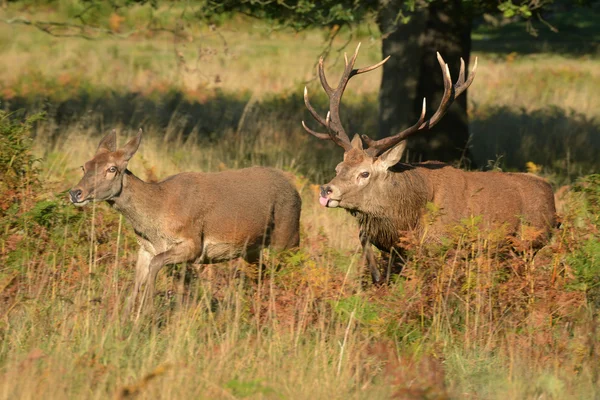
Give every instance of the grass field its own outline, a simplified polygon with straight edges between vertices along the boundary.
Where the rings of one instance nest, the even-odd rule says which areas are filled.
[[[319,92],[312,69],[328,35],[318,30],[295,35],[284,31],[267,34],[266,26],[244,20],[224,23],[217,31],[195,26],[188,40],[175,43],[168,33],[147,33],[123,39],[85,40],[53,37],[27,26],[0,24],[0,99],[7,110],[26,109],[0,118],[0,398],[142,398],[361,399],[534,398],[539,399],[598,398],[600,275],[600,179],[598,175],[600,60],[591,53],[525,51],[522,43],[514,52],[499,46],[491,30],[480,28],[474,37],[480,68],[469,99],[474,153],[481,166],[492,160],[512,169],[525,170],[527,160],[556,186],[571,183],[560,192],[561,225],[549,246],[535,256],[526,231],[509,245],[494,232],[480,231],[474,219],[460,222],[444,245],[423,245],[418,238],[406,238],[410,256],[403,273],[381,288],[371,286],[361,264],[356,222],[342,210],[323,210],[316,200],[317,185],[331,178],[342,154],[329,143],[318,143],[301,130],[299,121],[307,117],[300,93],[306,81],[312,94]],[[131,287],[137,245],[131,227],[104,203],[77,210],[68,203],[65,193],[80,177],[80,166],[91,157],[102,133],[117,126],[120,144],[142,124],[146,132],[142,146],[129,168],[143,179],[156,180],[185,170],[210,171],[266,164],[293,172],[303,199],[301,251],[288,254],[265,253],[262,270],[239,261],[184,271],[181,266],[167,268],[159,274],[156,314],[138,324],[119,324],[121,306]],[[378,72],[351,83],[345,100],[349,127],[366,133],[376,128]],[[354,35],[363,42],[359,63],[366,64],[381,59],[378,35],[361,26]],[[0,19],[23,15],[23,10],[11,4],[0,11]],[[51,18],[53,10],[30,8],[28,17]],[[133,28],[134,12],[119,22],[123,32]],[[23,122],[37,110],[46,110],[45,120]],[[63,1],[57,15],[68,14],[74,2]],[[341,35],[333,49],[342,45],[346,36]]]

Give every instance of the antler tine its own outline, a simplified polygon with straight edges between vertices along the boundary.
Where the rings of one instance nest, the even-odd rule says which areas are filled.
[[[444,83],[444,92],[438,108],[432,117],[422,124],[421,129],[427,129],[433,127],[441,118],[445,114],[447,110],[453,102],[456,96],[454,87],[452,83],[451,77],[448,66],[443,59],[441,55],[437,51],[437,58],[439,63],[442,70]]]
[[[473,70],[465,81],[465,63],[461,57],[461,65],[458,79],[453,86],[448,66],[438,52],[437,55],[438,62],[442,70],[444,85],[444,92],[439,106],[433,116],[424,122],[425,106],[425,101],[424,99],[422,112],[418,122],[409,128],[395,135],[378,140],[373,140],[366,135],[361,135],[362,139],[368,146],[367,153],[373,156],[379,155],[399,142],[420,131],[428,130],[437,124],[445,114],[453,101],[469,87],[474,79],[477,66],[477,57],[475,60]]]
[[[334,127],[331,130],[330,112],[328,112],[327,120],[322,118],[311,105],[308,96],[307,89],[305,86],[304,97],[304,101],[307,108],[315,120],[328,129],[328,133],[321,133],[311,130],[302,120],[302,124],[305,130],[314,136],[320,139],[329,139],[344,148],[345,152],[352,147],[349,139],[339,122],[334,120],[333,123]],[[338,110],[339,104],[338,93],[339,91],[339,86],[334,90],[328,83],[325,75],[323,63],[323,58],[321,57],[317,68],[319,77],[323,88],[330,99],[330,109]]]
[[[391,56],[389,56],[387,57],[381,61],[371,66],[363,68],[356,70],[356,75],[371,71],[378,68],[387,62]]]
[[[384,151],[394,146],[419,130],[424,122],[426,111],[426,100],[424,97],[423,101],[421,114],[417,123],[396,135],[378,140],[374,140],[364,134],[360,136],[368,147],[365,151],[371,156],[375,156],[380,155]]]
[[[304,121],[302,121],[302,125],[305,130],[312,135],[320,139],[328,140],[331,139],[330,135],[328,134],[321,133],[314,131],[307,127],[307,126]]]
[[[358,55],[359,50],[361,46],[361,42],[359,42],[352,57],[350,65],[350,69],[353,69],[354,67],[355,62]],[[348,67],[348,64],[346,64],[346,67]],[[346,53],[345,56],[346,58]]]
[[[324,71],[324,61],[323,57],[320,57],[319,62],[317,68],[321,84],[328,96],[331,96],[333,92],[333,88],[328,84]]]
[[[470,86],[473,81],[475,77],[478,63],[478,61],[477,57],[475,57],[474,64],[470,74],[466,81],[464,79],[464,61],[461,57],[461,70],[463,73],[463,79],[462,83],[457,82],[455,86],[455,97],[457,97],[461,94]]]
[[[374,65],[360,69],[354,69],[354,65],[357,58],[361,43],[359,43],[350,61],[346,53],[344,55],[345,66],[344,71],[337,86],[333,89],[327,81],[324,69],[324,61],[321,56],[317,68],[318,73],[321,84],[328,96],[330,104],[328,116],[325,120],[317,113],[310,103],[308,99],[307,89],[305,87],[304,98],[305,104],[315,120],[328,129],[328,134],[316,132],[309,129],[303,121],[302,125],[309,133],[321,139],[330,139],[342,147],[347,151],[352,148],[350,140],[342,125],[339,114],[339,110],[342,96],[349,80],[352,76],[373,70],[384,64],[389,58],[389,57]]]
[[[306,106],[310,113],[316,121],[325,126],[325,121],[314,109],[310,103],[308,96],[307,88],[305,85],[304,92],[304,101]]]
[[[465,64],[463,59],[461,56],[460,61],[460,67],[459,76],[455,85],[460,86],[464,84],[465,77],[464,79]]]
[[[327,127],[327,122],[316,112],[310,103],[308,96],[307,88],[305,86],[304,93],[304,101],[307,108],[315,120],[321,124]],[[320,139],[330,139],[330,134],[321,133],[314,131],[307,126],[303,120],[302,125],[307,132]]]

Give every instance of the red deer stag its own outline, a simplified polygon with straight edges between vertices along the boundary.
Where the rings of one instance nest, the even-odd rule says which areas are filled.
[[[92,201],[106,201],[126,218],[133,227],[140,245],[137,260],[134,289],[127,302],[123,315],[125,319],[135,302],[143,284],[145,287],[139,309],[151,307],[156,276],[163,265],[188,262],[203,263],[217,263],[240,257],[252,263],[257,261],[262,248],[269,245],[279,250],[297,247],[299,243],[299,220],[301,208],[301,198],[290,181],[278,170],[262,167],[257,167],[213,173],[186,172],[172,176],[158,183],[145,183],[127,169],[128,162],[136,152],[142,139],[142,129],[139,133],[122,148],[116,148],[116,134],[114,130],[102,139],[93,158],[83,166],[84,174],[77,186],[70,191],[70,199],[75,206],[83,206]]]
[[[430,119],[425,120],[425,99],[420,117],[416,124],[390,137],[374,140],[365,135],[355,135],[351,141],[340,122],[339,109],[342,96],[350,77],[376,69],[384,64],[389,57],[370,67],[353,69],[360,43],[350,61],[345,57],[345,69],[337,87],[333,89],[326,80],[322,57],[318,65],[318,74],[322,85],[330,100],[330,110],[325,119],[310,105],[306,88],[304,92],[305,103],[311,115],[326,128],[327,133],[316,133],[301,122],[306,131],[320,139],[331,140],[344,149],[343,161],[337,165],[335,178],[320,188],[320,204],[326,207],[345,209],[358,218],[363,254],[375,283],[381,282],[381,275],[371,248],[371,244],[390,256],[390,265],[396,263],[403,250],[399,244],[403,232],[414,232],[421,235],[425,234],[425,215],[427,203],[433,203],[441,213],[432,225],[427,228],[427,238],[436,239],[443,235],[448,226],[455,224],[463,217],[481,216],[485,226],[504,225],[510,235],[517,233],[523,221],[544,232],[544,241],[555,223],[555,207],[552,189],[546,181],[533,175],[520,173],[482,172],[467,172],[439,162],[427,162],[415,164],[400,163],[406,144],[406,139],[419,132],[427,131],[438,123],[454,100],[469,87],[475,76],[477,61],[467,80],[463,60],[457,82],[453,86],[447,64],[438,53],[437,57],[443,73],[444,91],[440,106]]]

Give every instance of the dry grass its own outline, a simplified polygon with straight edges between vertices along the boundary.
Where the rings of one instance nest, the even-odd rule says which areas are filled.
[[[61,192],[78,179],[80,165],[95,149],[97,136],[71,126],[51,151],[41,146],[44,130],[39,126],[36,144],[47,156],[41,168],[42,185],[20,187],[16,195],[18,209],[2,218],[0,290],[2,309],[0,328],[0,398],[36,398],[42,391],[47,398],[79,397],[94,398],[350,398],[594,398],[597,394],[598,367],[596,361],[597,320],[593,318],[593,291],[594,273],[582,274],[585,268],[597,271],[596,251],[577,238],[599,243],[594,193],[568,192],[562,230],[557,231],[552,245],[534,258],[527,235],[508,244],[494,232],[479,231],[474,220],[463,222],[442,247],[421,246],[419,238],[405,238],[411,254],[404,272],[385,288],[371,288],[359,261],[356,222],[344,213],[318,207],[314,186],[300,175],[296,180],[304,199],[301,251],[290,254],[265,254],[263,273],[238,261],[184,272],[179,268],[167,268],[160,274],[156,314],[136,326],[119,324],[119,313],[130,284],[137,245],[129,226],[104,204],[79,210],[70,206]],[[138,155],[132,160],[131,169],[143,178],[161,177],[184,170],[217,170],[225,167],[241,147],[262,146],[248,136],[233,136],[217,143],[197,146],[175,141],[166,142],[155,132],[149,132]],[[292,163],[277,156],[266,162],[294,171]],[[275,140],[276,129],[261,132],[267,140]],[[583,189],[597,191],[597,186],[583,185]]]
[[[120,398],[173,398],[332,399],[561,398],[598,398],[598,307],[600,303],[600,179],[593,175],[561,192],[562,224],[550,245],[536,255],[530,248],[530,231],[508,244],[498,233],[481,231],[474,220],[463,221],[442,246],[421,246],[417,237],[405,238],[410,254],[404,272],[383,288],[372,288],[361,265],[356,222],[342,210],[323,210],[316,200],[316,185],[329,179],[340,156],[328,146],[307,140],[296,123],[303,113],[300,97],[279,95],[312,76],[312,67],[324,40],[321,31],[292,36],[284,32],[264,35],[263,27],[219,28],[229,44],[227,55],[215,33],[196,31],[203,48],[217,50],[216,54],[203,54],[198,72],[178,70],[172,40],[165,36],[137,37],[123,41],[58,40],[28,29],[0,25],[0,86],[4,100],[45,94],[65,105],[74,93],[139,92],[143,98],[176,90],[201,105],[208,104],[217,87],[229,92],[252,91],[245,98],[265,100],[255,108],[243,104],[245,122],[224,128],[214,137],[181,134],[187,115],[173,111],[166,125],[148,124],[142,146],[129,168],[143,179],[151,180],[188,170],[209,171],[265,164],[293,172],[303,197],[301,251],[289,254],[265,253],[263,270],[236,262],[185,271],[179,266],[164,269],[159,275],[156,313],[137,325],[118,323],[121,306],[131,287],[137,243],[129,225],[104,204],[77,210],[68,204],[64,191],[80,178],[79,166],[90,157],[104,128],[102,109],[58,126],[54,117],[34,127],[33,155],[42,157],[38,172],[26,168],[24,184],[0,185],[0,398]],[[491,56],[481,53],[479,77],[469,97],[477,133],[485,133],[486,125],[500,139],[515,131],[530,142],[511,147],[518,155],[517,165],[536,152],[546,157],[543,171],[565,159],[535,140],[573,130],[584,144],[595,133],[600,83],[596,59],[556,56]],[[352,122],[363,118],[373,104],[379,76],[374,74],[352,83]],[[360,61],[366,64],[380,58],[378,41],[364,41]],[[193,65],[200,41],[177,47]],[[134,127],[110,121],[119,128],[120,143]],[[535,112],[556,106],[548,121]],[[565,166],[569,180],[584,171]],[[279,113],[278,104],[291,105],[295,109]],[[369,121],[357,125],[362,128],[375,124]]]

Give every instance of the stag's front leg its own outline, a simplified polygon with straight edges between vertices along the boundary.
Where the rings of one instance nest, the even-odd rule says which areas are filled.
[[[149,272],[149,266],[153,256],[152,254],[144,249],[144,247],[140,247],[138,254],[136,265],[135,280],[134,287],[132,292],[129,296],[126,303],[122,316],[122,322],[126,321],[134,305],[139,293],[141,287],[147,279]]]
[[[382,252],[382,256],[385,262],[386,268],[386,274],[385,281],[389,282],[392,274],[400,274],[405,264],[405,252],[401,249],[396,248],[392,248],[389,252]]]
[[[372,245],[369,240],[367,235],[364,232],[360,232],[360,240],[363,250],[363,262],[366,262],[368,266],[374,284],[381,284],[381,273],[378,266],[377,261],[373,252]]]

